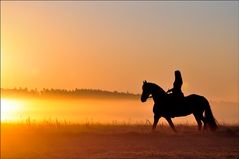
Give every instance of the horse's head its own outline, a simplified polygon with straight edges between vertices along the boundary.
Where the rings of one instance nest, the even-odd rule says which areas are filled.
[[[154,101],[155,103],[156,101],[154,100],[159,100],[160,97],[161,99],[165,97],[167,95],[165,91],[159,86],[153,83],[150,83],[146,81],[144,81],[143,84],[142,89],[143,91],[141,96],[141,100],[142,102],[146,102],[147,99],[153,97]]]
[[[149,83],[148,85],[147,81],[143,81],[142,91],[143,90],[141,97],[141,101],[143,102],[147,102],[146,101],[149,97],[151,93],[151,92],[149,88]]]

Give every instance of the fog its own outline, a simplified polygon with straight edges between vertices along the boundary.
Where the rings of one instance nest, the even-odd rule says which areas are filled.
[[[138,123],[143,124],[150,123],[147,121],[153,122],[153,114],[152,110],[153,106],[153,102],[150,98],[147,102],[143,103],[139,100],[120,99],[92,99],[90,98],[82,99],[21,99],[2,99],[9,102],[4,105],[1,101],[1,120],[5,122],[49,122],[59,122],[82,123],[110,123],[133,124]],[[232,124],[239,123],[239,106],[237,103],[227,102],[210,102],[213,113],[218,122],[223,123],[230,123]],[[184,117],[179,117],[173,118],[173,121],[178,124],[194,124],[195,122],[193,115],[191,115]],[[9,110],[10,109],[5,110],[4,107],[10,107],[12,102],[8,101],[14,101],[14,103],[19,103],[15,109]],[[161,118],[159,123],[166,123],[165,119]]]

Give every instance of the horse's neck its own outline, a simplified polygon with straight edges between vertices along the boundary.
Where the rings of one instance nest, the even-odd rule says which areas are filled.
[[[157,102],[161,101],[166,98],[166,93],[162,88],[158,87],[157,90],[156,88],[152,94],[153,98],[155,103],[159,103]]]

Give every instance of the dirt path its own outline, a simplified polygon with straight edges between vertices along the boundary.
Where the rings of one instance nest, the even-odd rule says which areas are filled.
[[[36,130],[26,131],[8,131],[10,132],[3,131],[2,135],[1,146],[2,151],[1,156],[4,159],[74,159],[136,159],[140,158],[149,159],[188,159],[194,158],[207,159],[219,158],[232,159],[239,159],[239,142],[238,127],[237,130],[226,129],[215,133],[204,133],[204,134],[192,132],[182,132],[177,134],[171,133],[163,133],[158,131],[154,133],[144,133],[135,131],[123,132],[115,132],[111,133],[107,132],[96,132],[92,131],[77,133],[79,132],[73,132],[63,131],[59,132],[51,130],[43,131]]]

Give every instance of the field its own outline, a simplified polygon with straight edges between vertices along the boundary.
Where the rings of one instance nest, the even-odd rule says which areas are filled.
[[[109,124],[89,123],[82,124],[66,123],[61,123],[55,122],[53,123],[40,123],[36,124],[28,123],[19,124],[7,123],[2,123],[1,128],[1,158],[4,159],[135,159],[139,158],[150,159],[189,159],[193,158],[208,159],[218,158],[233,159],[239,159],[239,126],[220,126],[220,129],[214,133],[206,131],[202,132],[198,132],[196,126],[190,125],[175,125],[179,132],[176,134],[166,125],[159,125],[156,131],[152,133],[150,124],[135,124],[113,123]]]

